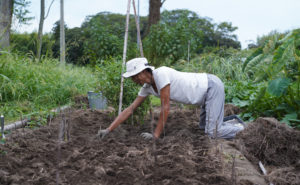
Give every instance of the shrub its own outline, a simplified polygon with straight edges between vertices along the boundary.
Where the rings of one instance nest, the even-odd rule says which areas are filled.
[[[111,59],[102,61],[96,65],[96,70],[98,71],[98,75],[100,80],[100,86],[99,91],[101,91],[103,95],[107,98],[109,104],[114,107],[117,112],[119,105],[120,86],[121,80],[122,60],[118,59]],[[129,106],[136,98],[139,91],[140,87],[135,84],[131,79],[124,79],[123,90],[123,94],[122,107],[123,109]],[[134,117],[135,121],[143,122],[146,114],[150,107],[150,98],[147,98],[143,104],[134,112]]]

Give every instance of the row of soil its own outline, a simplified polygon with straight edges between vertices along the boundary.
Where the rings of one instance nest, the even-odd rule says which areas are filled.
[[[112,121],[114,116],[108,111],[94,111],[86,109],[86,105],[79,104],[75,109],[66,111],[54,119],[49,121],[48,125],[37,129],[30,129],[24,128],[13,131],[9,136],[4,145],[0,145],[0,184],[86,184],[212,184],[266,184],[266,182],[276,184],[300,184],[300,132],[287,127],[272,118],[260,118],[247,125],[246,129],[238,134],[236,139],[231,141],[213,140],[206,136],[203,131],[198,129],[199,109],[182,109],[173,106],[161,138],[155,142],[145,140],[139,135],[143,132],[151,132],[151,119],[146,119],[144,124],[131,122],[135,119],[129,119],[128,123],[122,125],[112,132],[105,138],[101,140],[95,137],[99,129],[107,127]],[[225,105],[225,116],[238,113],[239,109],[231,105]],[[257,165],[260,160],[265,165],[268,174],[264,176],[260,175],[260,170]],[[156,121],[159,113],[154,111]]]
[[[113,132],[109,134],[107,138],[100,140],[94,137],[99,129],[107,127],[112,122],[112,117],[109,112],[85,110],[82,109],[64,113],[64,117],[60,116],[50,122],[49,125],[35,130],[21,129],[12,133],[4,145],[0,146],[2,152],[0,160],[0,184],[122,184],[231,184],[230,180],[226,175],[221,173],[222,169],[219,159],[209,154],[210,139],[204,133],[198,129],[198,118],[193,111],[179,110],[171,113],[163,135],[154,145],[152,141],[145,141],[140,136],[141,132],[150,131],[150,120],[146,120],[144,124],[131,125],[131,123],[124,124]],[[64,119],[67,126],[66,134],[61,134],[61,126]],[[61,141],[59,135],[63,136]]]

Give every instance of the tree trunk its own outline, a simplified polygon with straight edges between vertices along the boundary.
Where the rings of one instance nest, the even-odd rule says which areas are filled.
[[[64,0],[61,0],[60,3],[61,3],[60,10],[60,60],[61,64],[64,64],[65,62],[65,38],[64,21]]]
[[[165,1],[166,0],[160,1],[162,0],[149,0],[149,11],[148,22],[147,33],[149,33],[150,29],[153,24],[157,24],[159,22],[160,18],[160,9],[163,4]]]
[[[10,32],[12,20],[13,2],[13,0],[0,0],[0,51],[2,50],[9,49],[10,43]]]
[[[40,18],[39,27],[38,34],[37,47],[38,45],[37,52],[37,56],[39,62],[41,58],[41,56],[42,42],[43,32],[43,28],[45,16],[45,0],[41,0],[41,9]]]

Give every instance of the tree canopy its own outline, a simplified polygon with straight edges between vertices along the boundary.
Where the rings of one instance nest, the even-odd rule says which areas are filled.
[[[159,23],[152,26],[148,34],[146,34],[148,19],[145,15],[140,17],[140,27],[144,48],[145,55],[153,65],[160,65],[160,60],[170,59],[175,62],[181,59],[186,59],[188,54],[188,46],[192,55],[200,54],[214,47],[230,47],[240,49],[240,44],[234,32],[238,29],[229,22],[214,23],[212,19],[205,17],[201,17],[194,12],[183,9],[168,11],[166,10],[161,13],[161,18]],[[80,27],[74,28],[69,28],[65,25],[66,37],[66,58],[67,62],[81,65],[94,64],[100,61],[114,57],[121,56],[123,48],[125,27],[125,15],[108,12],[101,12],[97,14],[87,17]],[[127,59],[139,56],[139,52],[137,48],[137,34],[134,16],[130,15],[128,49]],[[45,55],[45,52],[52,53],[54,57],[59,58],[59,25],[57,21],[52,30],[52,39],[53,41],[52,52],[42,51],[42,55]],[[17,45],[18,39],[14,39],[14,45]],[[32,51],[34,54],[36,51]]]

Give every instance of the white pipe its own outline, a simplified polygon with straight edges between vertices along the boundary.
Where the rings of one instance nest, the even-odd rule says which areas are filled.
[[[15,122],[8,125],[5,125],[4,127],[4,131],[15,129],[20,128],[26,125],[26,123],[30,120],[27,119],[23,119],[25,120]]]
[[[6,131],[20,128],[25,126],[28,121],[29,123],[30,119],[23,119],[25,120],[18,121],[4,126],[4,131]],[[66,109],[70,107],[71,106],[66,105],[62,107],[61,107],[51,110],[51,112],[59,112]]]

